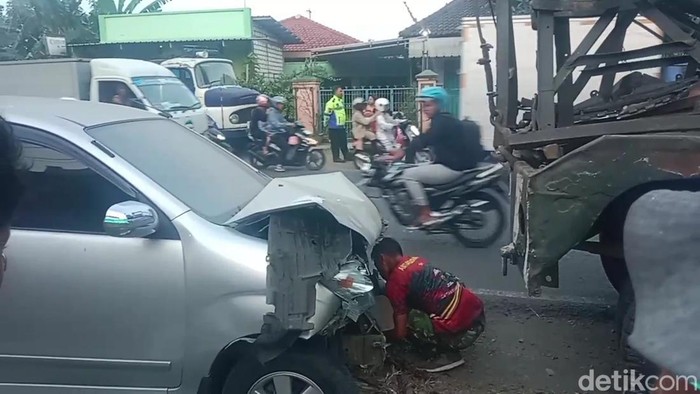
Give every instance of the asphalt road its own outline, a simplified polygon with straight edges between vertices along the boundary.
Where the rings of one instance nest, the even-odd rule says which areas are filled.
[[[508,277],[502,277],[499,248],[509,242],[506,231],[497,244],[485,249],[466,249],[450,236],[435,236],[405,229],[394,220],[383,199],[373,199],[383,217],[390,223],[389,235],[399,240],[407,253],[424,256],[437,265],[456,274],[471,288],[484,299],[486,305],[487,329],[476,345],[465,353],[467,365],[445,374],[426,376],[413,372],[405,366],[398,368],[390,366],[385,370],[373,374],[362,392],[373,393],[578,393],[585,392],[578,387],[578,379],[592,369],[597,374],[611,374],[613,369],[621,370],[613,321],[617,294],[608,283],[597,257],[581,252],[572,252],[564,258],[560,265],[560,289],[544,289],[542,299],[527,298],[521,274],[511,267]],[[351,164],[331,164],[323,172],[342,171],[352,182],[358,182],[362,177]],[[309,175],[308,171],[290,169],[284,174],[271,173],[272,176],[290,176]],[[378,194],[370,189],[369,194]]]

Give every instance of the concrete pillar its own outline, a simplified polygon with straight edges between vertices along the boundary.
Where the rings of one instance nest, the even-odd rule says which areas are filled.
[[[296,109],[296,119],[304,124],[308,129],[318,135],[321,129],[320,117],[322,109],[320,103],[320,80],[315,78],[304,78],[293,81],[292,87],[294,94]]]
[[[417,87],[417,94],[419,94],[421,90],[427,87],[432,87],[438,85],[438,74],[428,69],[416,75]],[[418,118],[418,122],[422,131],[428,130],[430,126],[429,119],[425,118],[421,111],[419,106]]]

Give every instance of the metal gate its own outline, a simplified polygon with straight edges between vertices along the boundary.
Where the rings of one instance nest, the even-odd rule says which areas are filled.
[[[372,96],[375,100],[379,98],[385,98],[389,100],[392,111],[401,111],[413,122],[417,122],[417,106],[415,100],[416,88],[411,86],[404,86],[402,87],[350,87],[344,88],[344,99],[347,115],[347,120],[346,127],[348,131],[352,129],[352,124],[351,120],[352,110],[351,106],[354,99],[358,97],[366,99]],[[325,105],[330,99],[334,93],[333,89],[320,89],[320,96],[321,110],[319,116],[323,117],[323,112],[325,109]]]

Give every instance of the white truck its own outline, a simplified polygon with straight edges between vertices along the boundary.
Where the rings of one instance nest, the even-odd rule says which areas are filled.
[[[228,143],[236,150],[245,149],[248,143],[247,132],[252,110],[256,105],[256,98],[260,93],[254,90],[242,87],[238,84],[232,61],[227,59],[202,57],[188,58],[181,57],[162,61],[161,65],[167,68],[187,86],[195,95],[217,127],[226,137]]]
[[[192,130],[204,134],[209,128],[211,123],[198,100],[173,73],[166,68],[148,61],[115,58],[95,59],[56,59],[0,62],[0,95],[8,95],[61,98],[100,102],[132,106],[169,117]]]

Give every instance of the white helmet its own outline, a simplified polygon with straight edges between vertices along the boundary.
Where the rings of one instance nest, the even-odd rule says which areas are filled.
[[[388,112],[390,103],[388,99],[384,98],[380,98],[376,100],[375,99],[374,107],[380,112]]]

